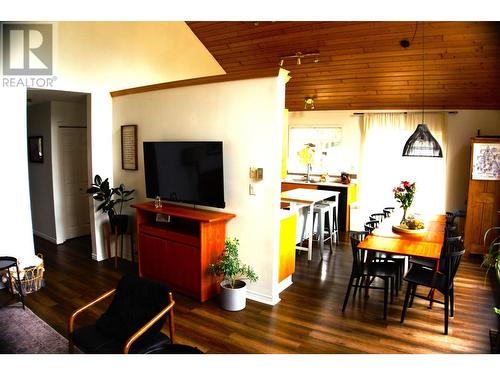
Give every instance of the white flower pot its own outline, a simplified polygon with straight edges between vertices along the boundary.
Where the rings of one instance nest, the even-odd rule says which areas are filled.
[[[220,299],[221,307],[226,310],[231,311],[239,311],[245,308],[246,304],[246,292],[247,288],[245,282],[240,280],[236,281],[234,289],[229,287],[230,281],[225,280],[220,283],[221,288]]]

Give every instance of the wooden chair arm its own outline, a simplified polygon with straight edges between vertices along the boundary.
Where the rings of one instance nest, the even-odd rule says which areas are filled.
[[[123,353],[128,354],[132,344],[145,332],[168,312],[169,312],[169,316],[170,338],[172,344],[174,340],[173,309],[175,302],[170,291],[168,295],[169,304],[160,312],[142,327],[127,340],[124,346]]]
[[[76,317],[85,310],[103,300],[112,295],[116,292],[116,288],[115,288],[103,294],[87,304],[76,310],[69,318],[68,325],[68,329],[69,337],[71,337],[71,335],[74,329],[74,322]]]

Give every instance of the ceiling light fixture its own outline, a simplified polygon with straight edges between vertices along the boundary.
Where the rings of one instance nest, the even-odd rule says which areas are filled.
[[[301,65],[304,59],[305,58],[314,57],[313,62],[317,64],[320,60],[319,56],[319,52],[303,53],[299,51],[293,55],[281,56],[279,66],[283,68],[284,61],[287,60],[292,59],[296,60],[296,65]]]
[[[306,97],[304,100],[304,109],[309,109],[313,110],[315,108],[314,105],[314,98],[310,97]]]
[[[425,102],[424,88],[425,70],[424,26],[425,22],[422,25],[422,120],[415,131],[406,142],[404,146],[402,156],[421,157],[442,157],[442,150],[438,142],[433,136],[424,122]]]

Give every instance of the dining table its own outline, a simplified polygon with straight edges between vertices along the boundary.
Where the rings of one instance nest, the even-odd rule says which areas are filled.
[[[444,243],[446,220],[446,215],[433,215],[421,220],[424,222],[424,229],[412,231],[411,230],[401,231],[396,228],[400,223],[389,218],[382,221],[379,226],[372,231],[358,246],[360,249],[369,250],[391,254],[403,255],[434,260],[439,263],[441,249]]]
[[[399,220],[392,219],[395,215],[382,221],[377,229],[376,228],[359,243],[358,248],[370,251],[379,252],[390,254],[401,255],[433,260],[435,261],[435,271],[439,270],[440,257],[445,238],[446,215],[431,215],[421,219],[424,223],[424,229],[412,231],[408,230],[398,230]]]
[[[335,191],[300,188],[289,190],[281,193],[281,201],[289,203],[297,207],[303,207],[307,210],[306,215],[304,231],[307,233],[308,245],[307,247],[302,246],[302,240],[296,247],[297,250],[308,252],[308,261],[312,260],[312,248],[314,212],[314,205],[318,202],[334,197],[338,201],[340,192]],[[320,242],[320,248],[323,249],[323,244]]]

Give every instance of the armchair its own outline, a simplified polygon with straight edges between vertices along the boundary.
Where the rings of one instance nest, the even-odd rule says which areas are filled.
[[[68,324],[69,352],[73,353],[74,344],[85,353],[100,353],[104,354],[119,353],[148,353],[161,351],[166,352],[174,340],[174,317],[173,308],[175,304],[171,293],[165,285],[146,280],[134,275],[127,275],[121,279],[116,289],[110,290],[77,310],[69,317]],[[94,324],[75,329],[75,319],[83,312],[114,294],[114,298],[107,310]],[[169,325],[169,337],[160,332],[168,317]]]

